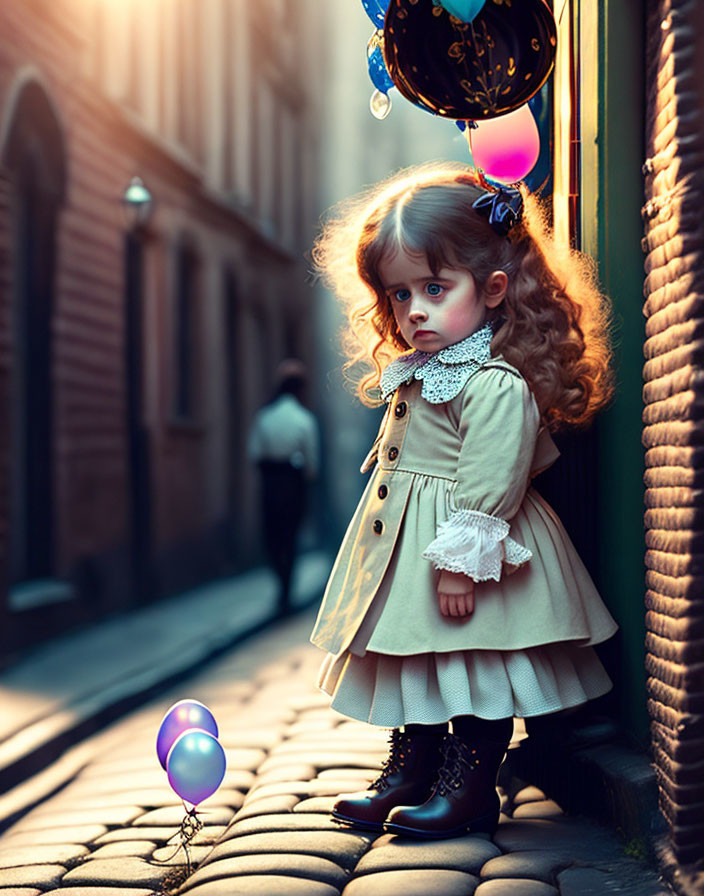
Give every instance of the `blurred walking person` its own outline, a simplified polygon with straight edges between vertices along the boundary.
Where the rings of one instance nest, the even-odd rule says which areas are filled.
[[[250,460],[258,465],[261,473],[261,492],[265,542],[270,562],[279,580],[278,610],[281,616],[291,611],[291,582],[296,552],[298,534],[305,511],[308,484],[317,475],[319,459],[319,430],[316,418],[303,404],[306,381],[306,370],[303,362],[288,358],[280,363],[276,376],[277,385],[273,399],[256,414],[249,437],[248,452]]]

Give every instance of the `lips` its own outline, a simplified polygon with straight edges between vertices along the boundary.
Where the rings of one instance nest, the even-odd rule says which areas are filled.
[[[435,331],[426,329],[419,329],[414,332],[414,338],[417,337],[436,335]]]

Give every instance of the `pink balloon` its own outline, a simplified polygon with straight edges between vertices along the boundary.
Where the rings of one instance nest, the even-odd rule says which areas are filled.
[[[538,129],[528,104],[526,104],[505,115],[477,123],[479,127],[469,130],[469,139],[475,166],[482,169],[489,178],[505,183],[512,183],[523,179],[532,169],[536,163],[540,152],[540,142]]]
[[[157,753],[161,766],[166,770],[166,763],[168,752],[179,735],[187,729],[198,728],[209,732],[217,738],[218,734],[218,726],[212,713],[207,706],[196,700],[190,699],[184,699],[172,705],[166,713],[161,722],[157,737]]]

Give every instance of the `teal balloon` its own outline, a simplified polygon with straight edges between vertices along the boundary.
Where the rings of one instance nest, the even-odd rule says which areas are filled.
[[[167,757],[166,766],[169,783],[176,794],[186,802],[195,806],[215,792],[222,781],[226,770],[226,759],[224,750],[218,740],[210,733],[202,729],[192,728],[181,733],[174,742]]]
[[[447,12],[464,22],[469,23],[479,14],[485,4],[485,0],[441,0],[440,4],[444,7]]]

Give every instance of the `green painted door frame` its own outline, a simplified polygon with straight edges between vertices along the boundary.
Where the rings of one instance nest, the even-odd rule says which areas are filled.
[[[642,228],[644,137],[644,82],[645,12],[643,0],[583,0],[580,5],[580,105],[582,112],[581,222],[582,248],[597,259],[601,280],[614,305],[614,341],[617,394],[611,407],[599,417],[597,427],[599,466],[599,569],[603,596],[622,630],[613,640],[610,668],[617,673],[616,698],[622,723],[643,748],[649,743],[645,684],[644,533],[643,514],[642,377],[645,322],[642,311],[644,270],[641,246]]]

